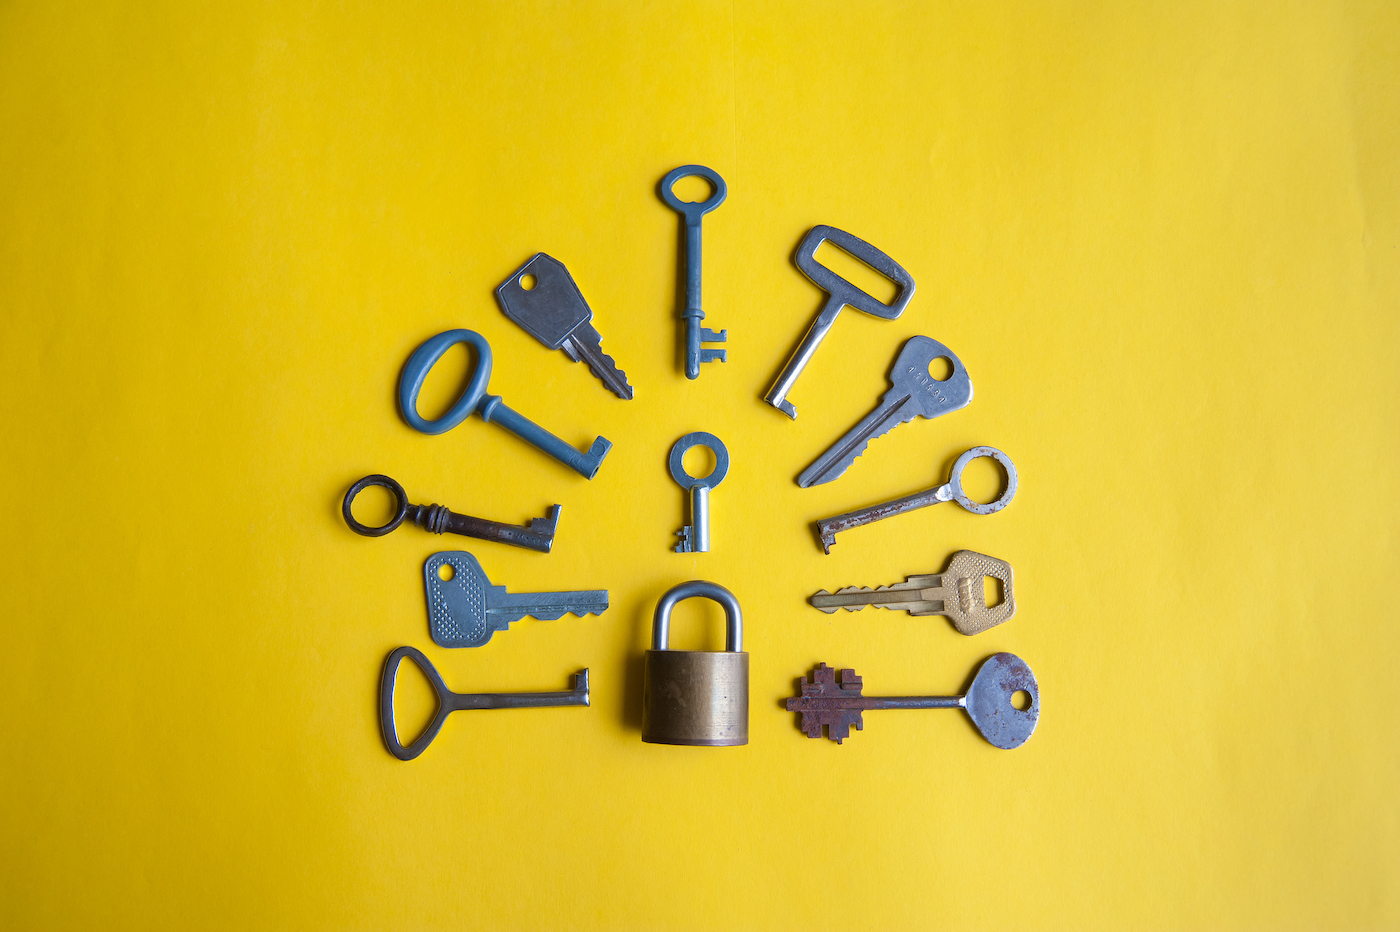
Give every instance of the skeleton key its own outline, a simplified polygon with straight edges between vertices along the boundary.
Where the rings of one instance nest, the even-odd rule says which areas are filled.
[[[858,611],[869,605],[885,609],[905,611],[914,616],[946,615],[963,635],[974,635],[1009,620],[1015,612],[1012,568],[1008,563],[976,552],[963,550],[954,553],[942,575],[908,576],[905,582],[875,589],[851,587],[840,589],[835,594],[822,590],[811,597],[811,605],[829,614],[843,608],[848,611]],[[991,577],[1002,581],[1003,600],[990,608],[986,603],[983,577]]]
[[[933,418],[967,406],[973,398],[973,387],[965,368],[956,355],[942,343],[925,336],[915,336],[905,343],[890,372],[891,388],[877,407],[802,473],[796,481],[803,489],[839,478],[865,450],[869,441],[916,417]],[[948,359],[952,370],[946,380],[936,380],[930,375],[929,366],[937,359]]]
[[[391,652],[386,659],[381,677],[380,694],[380,719],[382,736],[388,751],[401,761],[408,761],[420,756],[436,736],[450,712],[463,710],[581,706],[590,706],[589,670],[585,669],[574,675],[572,690],[556,692],[459,694],[449,690],[432,664],[422,652],[410,646],[403,646]],[[437,709],[432,720],[416,740],[406,747],[400,743],[394,718],[393,697],[398,668],[404,658],[412,660],[426,676],[437,697]]]
[[[868,243],[850,234],[827,225],[812,228],[799,245],[794,260],[800,270],[829,295],[827,301],[765,397],[765,401],[796,419],[796,408],[785,399],[793,385],[834,323],[841,310],[847,305],[885,320],[896,319],[901,315],[914,294],[915,284],[911,276],[891,258]],[[886,305],[815,261],[815,251],[827,239],[900,286],[893,304]]]
[[[376,474],[364,477],[352,485],[344,497],[342,510],[344,519],[352,530],[364,536],[380,537],[396,529],[411,514],[414,524],[437,534],[448,532],[481,539],[501,542],[546,553],[550,552],[561,508],[558,504],[552,505],[546,518],[533,518],[526,527],[505,524],[455,513],[442,505],[410,505],[402,485],[390,477]],[[371,485],[388,489],[396,501],[395,515],[388,524],[378,527],[365,526],[353,518],[352,502],[360,492]]]
[[[464,551],[436,552],[426,561],[424,573],[431,637],[441,648],[478,647],[487,643],[495,632],[506,630],[509,624],[528,616],[540,620],[555,620],[568,613],[582,617],[589,614],[601,614],[609,607],[609,592],[604,590],[525,593],[509,594],[504,586],[492,585],[473,555]]]
[[[727,361],[726,350],[700,347],[702,342],[727,342],[727,330],[716,331],[700,325],[705,316],[701,309],[702,245],[701,223],[704,214],[716,209],[727,197],[727,187],[723,179],[711,169],[698,165],[686,165],[670,171],[660,182],[661,196],[668,205],[683,216],[686,232],[686,306],[681,315],[685,322],[686,376],[691,380],[698,378],[701,362]],[[671,189],[677,180],[691,176],[701,176],[714,186],[714,195],[702,202],[688,202],[680,200]]]
[[[1003,452],[988,446],[978,446],[962,454],[953,466],[948,483],[938,487],[888,502],[816,522],[824,552],[829,554],[837,533],[909,511],[942,502],[955,501],[965,509],[979,515],[992,514],[1006,507],[1015,495],[1018,481],[1015,466]],[[973,501],[963,491],[961,479],[965,467],[973,460],[982,457],[992,458],[1001,465],[1005,473],[1006,483],[1001,496],[993,502],[984,504]]]
[[[438,334],[417,348],[403,368],[399,389],[400,413],[413,429],[432,435],[441,434],[455,427],[472,414],[477,412],[485,422],[498,424],[588,478],[593,478],[613,444],[602,437],[597,437],[586,454],[579,451],[505,405],[501,396],[486,394],[492,366],[492,356],[489,344],[481,334],[464,328]],[[419,414],[416,407],[419,393],[433,365],[454,345],[467,342],[475,348],[477,356],[476,367],[467,388],[446,414],[434,421],[428,421]]]
[[[802,729],[809,738],[820,738],[825,724],[828,737],[839,744],[848,737],[850,726],[863,731],[862,712],[868,710],[950,708],[962,708],[987,741],[999,749],[1014,749],[1025,743],[1036,729],[1040,710],[1038,685],[1031,670],[1018,656],[1003,652],[992,655],[981,665],[966,695],[945,697],[866,697],[862,695],[863,681],[852,669],[841,669],[839,686],[836,680],[836,671],[821,662],[813,671],[811,684],[803,678],[800,697],[786,700],[787,710],[802,713]],[[1014,698],[1017,692],[1028,695],[1023,708],[1017,708]]]
[[[507,316],[550,349],[562,349],[574,362],[585,361],[594,375],[619,397],[628,400],[633,399],[633,390],[611,357],[601,351],[601,337],[591,323],[592,313],[576,284],[563,264],[542,252],[536,254],[496,289],[496,294]]]

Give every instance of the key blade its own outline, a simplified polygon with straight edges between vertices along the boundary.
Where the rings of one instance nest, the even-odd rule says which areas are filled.
[[[940,614],[943,609],[943,593],[938,576],[916,576],[903,583],[871,589],[867,587],[847,587],[832,593],[822,590],[810,598],[811,605],[831,615],[839,609],[858,612],[867,606],[892,610],[903,610],[915,615]]]
[[[799,487],[806,488],[835,480],[845,473],[859,456],[866,450],[869,442],[917,416],[908,393],[896,389],[887,394],[883,402],[800,474],[797,480]]]
[[[634,390],[627,381],[625,373],[618,368],[614,360],[601,350],[601,337],[591,323],[580,324],[563,342],[561,347],[573,360],[586,362],[593,374],[603,382],[614,394],[625,400],[633,400]]]
[[[550,349],[558,349],[574,330],[591,319],[592,312],[565,266],[557,260],[541,252],[531,258],[495,290],[505,315]],[[521,282],[528,276],[534,276],[534,286],[527,290]]]
[[[531,617],[537,620],[556,620],[567,614],[583,617],[590,614],[601,615],[609,606],[609,592],[605,590],[523,593],[513,594],[506,592],[504,587],[492,586],[486,595],[485,611],[493,627],[501,631],[505,625],[526,617]]]

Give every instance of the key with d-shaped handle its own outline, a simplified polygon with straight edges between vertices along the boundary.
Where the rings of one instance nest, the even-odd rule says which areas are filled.
[[[796,482],[803,488],[828,482],[840,477],[866,449],[869,441],[915,418],[933,418],[967,406],[973,398],[973,387],[965,368],[956,355],[942,343],[925,336],[915,336],[907,341],[897,357],[889,376],[893,386],[875,409],[800,474]],[[952,370],[945,380],[936,380],[930,373],[931,364],[940,359],[947,360]]]
[[[1025,743],[1036,729],[1040,711],[1038,685],[1029,667],[1013,654],[1002,652],[993,655],[983,662],[966,694],[962,696],[869,697],[862,696],[863,680],[851,669],[842,669],[838,685],[835,670],[822,663],[813,670],[812,682],[802,681],[800,697],[787,700],[787,710],[802,713],[802,729],[809,738],[820,738],[825,725],[828,737],[839,744],[848,737],[850,726],[863,731],[862,713],[867,710],[962,708],[987,741],[999,749],[1014,749]],[[1017,708],[1014,699],[1017,692],[1028,695],[1023,708]]]
[[[590,706],[589,670],[585,669],[573,675],[573,688],[567,691],[553,692],[460,694],[449,690],[432,664],[422,652],[410,646],[402,646],[388,654],[381,676],[380,695],[380,719],[382,736],[388,751],[401,761],[408,761],[420,756],[438,733],[448,715],[456,711],[469,710],[579,706]],[[436,695],[437,710],[426,728],[410,745],[404,746],[399,739],[394,716],[393,699],[398,669],[404,658],[412,660],[426,676]]]
[[[974,635],[1007,621],[1015,614],[1013,574],[1010,564],[983,554],[962,550],[953,554],[943,574],[908,576],[905,582],[875,589],[850,587],[830,593],[823,589],[809,599],[813,606],[830,615],[840,609],[852,612],[861,610],[867,605],[890,610],[903,610],[914,616],[946,615],[959,632],[965,635]],[[984,577],[989,577],[1001,581],[1002,601],[989,607],[986,601]]]
[[[915,284],[911,276],[890,257],[863,240],[828,225],[819,225],[809,232],[798,247],[794,260],[798,268],[830,296],[765,397],[767,402],[795,419],[797,409],[785,399],[793,385],[834,323],[841,310],[848,305],[864,312],[886,320],[896,319],[901,315],[914,294]],[[886,305],[817,262],[815,256],[816,249],[827,239],[893,282],[900,288],[892,304]]]
[[[528,616],[540,620],[555,620],[567,613],[582,617],[589,614],[601,614],[609,607],[609,592],[605,590],[524,593],[510,594],[504,586],[492,585],[474,556],[466,551],[438,552],[429,557],[424,568],[425,586],[432,640],[440,646],[450,648],[483,646],[496,632],[506,630],[511,623]]]

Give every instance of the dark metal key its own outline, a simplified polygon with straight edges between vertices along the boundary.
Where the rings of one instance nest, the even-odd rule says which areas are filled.
[[[547,517],[531,519],[526,527],[505,524],[452,512],[443,505],[410,505],[403,487],[389,476],[376,474],[362,478],[352,485],[344,497],[342,511],[345,522],[355,533],[371,537],[382,536],[398,528],[410,516],[414,524],[437,534],[447,532],[480,539],[495,541],[546,553],[550,552],[561,508],[559,504],[551,505]],[[377,527],[367,526],[357,521],[352,515],[352,503],[359,493],[371,485],[388,489],[396,500],[395,515],[388,524]]]
[[[432,664],[422,652],[410,646],[402,646],[391,652],[386,659],[381,677],[380,694],[380,720],[383,739],[388,750],[401,761],[408,761],[420,756],[438,733],[448,715],[455,711],[468,710],[578,706],[590,706],[589,671],[585,669],[574,675],[572,690],[555,692],[461,694],[449,690]],[[398,668],[405,657],[417,664],[430,683],[437,697],[437,710],[426,728],[410,745],[404,746],[399,740],[394,716],[393,699]]]
[[[591,324],[592,312],[565,266],[557,260],[541,252],[536,254],[495,290],[505,315],[550,349],[560,349],[575,362],[585,361],[593,373],[614,393],[625,400],[633,399],[633,389],[612,358],[602,351],[600,335]]]
[[[723,179],[712,169],[699,165],[686,165],[672,170],[660,182],[660,192],[664,201],[683,216],[686,235],[686,268],[685,307],[681,314],[685,324],[686,376],[692,380],[698,378],[701,362],[727,361],[726,350],[700,347],[705,342],[727,342],[727,330],[717,331],[700,326],[705,317],[701,307],[702,256],[701,222],[704,215],[719,206],[727,197],[727,187]],[[680,200],[671,189],[677,180],[691,176],[701,176],[714,186],[714,192],[709,199],[701,202],[688,202]]]

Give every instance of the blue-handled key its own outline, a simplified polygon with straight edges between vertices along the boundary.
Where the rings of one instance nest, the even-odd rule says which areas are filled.
[[[487,388],[492,366],[491,348],[485,338],[474,331],[459,329],[438,334],[417,348],[404,367],[399,388],[399,400],[402,416],[414,430],[433,435],[443,433],[458,425],[474,412],[490,423],[496,423],[588,478],[593,478],[612,444],[603,437],[596,438],[587,453],[582,453],[505,405],[500,396],[487,394]],[[431,367],[455,344],[467,343],[476,349],[477,361],[470,384],[450,410],[439,419],[430,421],[420,415],[416,407],[419,393]]]
[[[701,224],[703,215],[717,208],[727,197],[727,187],[723,179],[711,169],[698,165],[687,165],[672,170],[661,181],[660,192],[664,201],[683,216],[686,234],[686,305],[681,314],[685,323],[686,377],[692,380],[698,378],[701,362],[726,361],[726,351],[722,349],[701,348],[701,343],[727,342],[727,330],[716,331],[700,325],[705,316],[701,308],[702,250]],[[690,175],[706,178],[715,188],[711,197],[701,202],[681,201],[671,189],[677,180]]]

